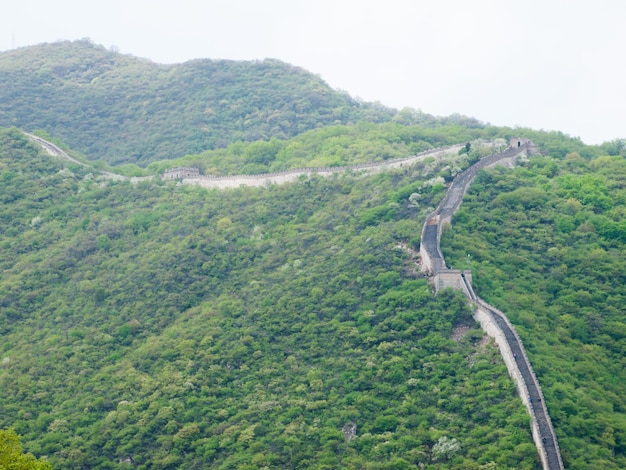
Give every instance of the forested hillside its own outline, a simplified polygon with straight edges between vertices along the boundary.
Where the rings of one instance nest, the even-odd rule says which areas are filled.
[[[225,147],[232,142],[291,138],[305,131],[333,124],[398,121],[405,124],[441,125],[455,122],[477,126],[476,121],[459,117],[436,119],[420,112],[407,110],[400,112],[379,105],[360,102],[343,93],[335,91],[316,75],[277,60],[269,60],[250,62],[206,59],[171,65],[164,65],[110,51],[87,40],[46,44],[0,53],[0,126],[16,126],[30,131],[40,129],[94,160],[101,159],[111,164],[134,163],[144,166],[151,161],[176,158],[206,150]]]
[[[561,448],[566,468],[626,468],[626,321],[624,310],[626,302],[626,161],[623,156],[606,156],[585,160],[577,153],[569,153],[563,159],[543,158],[532,159],[527,166],[511,171],[498,170],[478,176],[453,223],[453,229],[445,234],[442,245],[447,260],[457,266],[466,266],[469,253],[476,293],[505,312],[518,329],[543,389]]]
[[[378,124],[364,122],[354,125],[335,125],[309,131],[287,140],[273,138],[268,141],[260,141],[248,143],[238,142],[230,145],[226,148],[207,151],[197,154],[188,155],[180,159],[156,162],[149,164],[146,174],[151,173],[157,174],[174,165],[198,167],[204,174],[214,175],[237,174],[255,174],[309,167],[329,167],[354,165],[410,156],[429,149],[471,141],[490,134],[481,129],[464,127],[459,125],[448,125],[431,128],[414,125],[406,125],[393,122]],[[500,128],[493,134],[504,135]]]
[[[50,159],[16,130],[0,131],[0,313],[1,317],[0,428],[14,426],[28,452],[47,457],[55,468],[413,468],[477,468],[495,462],[499,468],[538,468],[538,456],[531,439],[527,416],[497,352],[474,323],[463,297],[450,291],[434,298],[425,279],[417,277],[410,249],[416,249],[422,218],[443,195],[443,185],[429,180],[450,164],[427,161],[410,169],[367,177],[316,178],[284,186],[219,192],[152,182],[132,183],[100,180],[85,168]]]
[[[336,125],[308,131],[290,139],[279,139],[273,138],[268,141],[244,142],[233,143],[226,148],[191,154],[179,159],[154,162],[144,169],[130,163],[109,170],[133,176],[157,175],[174,166],[190,166],[199,168],[202,174],[215,175],[256,174],[310,167],[325,167],[350,166],[405,157],[427,150],[444,146],[471,142],[474,158],[494,151],[488,142],[498,142],[501,147],[506,146],[510,137],[520,134],[530,138],[549,154],[560,157],[572,152],[578,152],[586,158],[607,154],[618,155],[623,147],[623,141],[609,142],[600,147],[585,146],[581,141],[558,132],[539,132],[530,130],[490,126],[479,128],[456,125],[442,125],[434,128],[417,125],[407,125],[394,122],[377,124],[364,122],[354,125]],[[453,165],[446,173],[446,177],[452,177],[452,171],[459,168]]]
[[[495,127],[457,116],[439,119],[411,110],[397,111],[355,100],[302,69],[276,61],[244,62],[200,60],[166,66],[119,54],[85,40],[41,45],[0,54],[0,126],[17,126],[50,136],[83,160],[97,160],[94,167],[51,158],[15,128],[0,128],[0,434],[14,440],[13,426],[26,450],[60,468],[419,468],[498,469],[540,467],[527,416],[497,351],[474,322],[464,297],[451,291],[434,297],[416,265],[422,222],[445,194],[445,182],[488,151],[480,138],[503,144],[515,135],[531,138],[543,153],[514,170],[495,169],[478,176],[442,245],[447,262],[465,268],[469,252],[477,294],[505,312],[518,329],[542,386],[567,468],[626,468],[625,335],[626,152],[624,139],[593,147],[560,133]],[[288,185],[218,191],[164,183],[158,178],[137,183],[104,179],[96,169],[112,164],[125,175],[155,175],[174,165],[196,166],[205,174],[262,173],[304,167],[351,165],[406,156],[437,146],[471,142],[471,152],[373,176],[350,171],[330,179],[306,178]]]

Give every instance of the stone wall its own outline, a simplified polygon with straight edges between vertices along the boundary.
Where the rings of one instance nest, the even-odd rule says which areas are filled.
[[[440,232],[439,215],[432,215],[423,226],[420,242],[420,257],[422,269],[427,275],[436,275],[440,270],[445,269],[445,265],[439,244]]]
[[[198,185],[203,187],[220,189],[235,188],[242,186],[259,187],[275,184],[282,184],[296,181],[303,177],[310,177],[315,175],[325,177],[343,173],[347,171],[362,172],[371,174],[392,169],[407,167],[427,158],[441,159],[446,155],[452,153],[456,154],[464,145],[454,145],[426,151],[409,157],[351,166],[297,169],[263,174],[246,175],[206,176],[201,175],[181,178],[184,184]]]
[[[498,346],[508,371],[531,418],[531,430],[544,470],[562,470],[563,466],[557,441],[544,400],[539,383],[533,371],[521,341],[515,330],[504,314],[480,299],[473,291],[471,272],[447,268],[440,248],[441,230],[443,225],[451,223],[452,216],[459,207],[470,185],[478,171],[499,164],[514,165],[516,158],[522,153],[536,152],[536,148],[532,142],[519,140],[504,152],[483,159],[456,177],[438,208],[427,220],[423,227],[420,251],[423,271],[431,275],[435,291],[447,288],[461,289],[474,306],[474,317],[480,324],[482,328],[495,342]]]
[[[475,303],[474,318],[480,323],[481,327],[495,342],[498,346],[508,371],[531,418],[531,429],[534,441],[538,449],[544,469],[553,470],[563,470],[563,465],[558,444],[539,383],[535,375],[520,338],[507,317],[501,312],[477,297]]]
[[[446,194],[436,210],[429,216],[422,230],[420,248],[420,256],[424,272],[434,276],[441,270],[446,268],[445,261],[440,250],[440,240],[442,228],[451,223],[452,216],[459,207],[471,183],[479,171],[497,165],[514,165],[517,158],[527,150],[530,144],[526,144],[521,147],[510,147],[503,152],[482,159],[455,177]]]

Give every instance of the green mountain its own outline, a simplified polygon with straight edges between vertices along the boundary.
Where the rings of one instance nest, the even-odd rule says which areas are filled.
[[[533,139],[543,153],[514,169],[496,169],[480,173],[441,244],[448,263],[465,268],[469,252],[477,294],[508,314],[522,338],[542,386],[567,468],[626,468],[626,404],[624,290],[625,255],[626,153],[623,139],[593,147],[562,134],[488,126],[456,116],[440,120],[410,110],[396,111],[351,99],[305,71],[276,61],[242,62],[200,60],[176,65],[162,65],[108,51],[85,40],[43,45],[0,54],[0,124],[46,133],[84,161],[101,159],[92,167],[50,157],[14,127],[0,129],[0,433],[19,443],[9,426],[22,435],[24,449],[60,468],[427,468],[436,469],[541,468],[526,414],[498,352],[471,317],[465,298],[449,290],[435,296],[415,265],[422,222],[446,192],[443,183],[486,151],[475,139],[506,139],[518,134]],[[173,165],[194,165],[207,174],[263,173],[300,167],[350,165],[405,156],[434,147],[472,141],[470,152],[374,175],[349,172],[326,179],[312,176],[287,185],[217,191],[153,180],[111,180],[98,171],[110,163],[126,175],[156,174]]]
[[[495,348],[483,337],[461,296],[451,291],[434,298],[425,279],[416,277],[413,254],[423,218],[444,193],[442,184],[425,184],[451,163],[430,161],[403,170],[365,177],[351,174],[329,179],[314,178],[285,186],[216,191],[152,181],[138,182],[100,180],[90,169],[49,158],[14,129],[0,131],[0,335],[0,428],[14,426],[28,451],[48,458],[55,468],[122,468],[131,464],[141,468],[415,468],[420,462],[432,468],[448,468],[452,462],[467,469],[494,461],[502,467],[537,467],[527,416]]]
[[[51,158],[14,129],[0,130],[0,363],[0,428],[15,427],[28,451],[47,458],[56,468],[375,468],[540,468],[527,417],[498,353],[472,319],[464,297],[452,291],[433,297],[425,279],[416,274],[414,263],[422,221],[445,193],[433,177],[448,177],[451,166],[464,167],[475,154],[442,161],[425,160],[411,168],[369,176],[348,173],[329,179],[313,178],[287,185],[219,191],[147,181],[135,183],[102,179],[93,169]],[[477,293],[507,312],[518,329],[541,381],[567,468],[624,468],[625,460],[623,293],[625,267],[623,213],[625,163],[623,157],[583,157],[560,151],[580,144],[557,134],[538,134],[555,155],[533,158],[518,170],[494,170],[479,176],[442,246],[451,265],[462,266],[470,252]],[[598,148],[582,147],[592,156]]]
[[[332,89],[320,78],[300,68],[275,60],[254,61],[194,60],[182,64],[164,65],[110,51],[87,40],[38,45],[0,53],[0,126],[16,126],[30,131],[40,129],[94,160],[101,159],[112,164],[133,163],[144,165],[152,161],[176,158],[206,150],[225,147],[232,142],[291,138],[305,131],[333,124],[347,124],[361,122],[386,122],[394,119],[404,123],[437,125],[453,122],[478,125],[476,121],[455,116],[442,121],[410,109],[400,112],[375,104],[363,103]]]

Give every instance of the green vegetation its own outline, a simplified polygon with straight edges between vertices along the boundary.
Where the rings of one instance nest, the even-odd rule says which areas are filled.
[[[421,462],[429,468],[480,468],[495,461],[499,468],[538,468],[538,458],[530,436],[528,418],[495,348],[480,341],[483,337],[460,294],[447,292],[434,299],[425,279],[416,277],[407,251],[398,248],[399,242],[416,249],[422,219],[443,195],[441,185],[423,185],[447,164],[434,162],[370,177],[314,178],[290,185],[219,192],[152,182],[132,183],[95,180],[86,168],[49,159],[15,129],[0,131],[0,270],[0,335],[0,427],[12,426],[23,436],[28,452],[47,457],[55,468],[126,468],[129,463],[141,468],[416,468]]]
[[[45,470],[53,468],[48,463],[42,460],[38,460],[31,454],[24,454],[22,450],[20,439],[13,429],[0,430],[0,469],[23,470]]]
[[[376,124],[364,122],[353,126],[337,125],[306,132],[289,140],[274,139],[250,143],[236,142],[227,148],[204,152],[198,155],[189,155],[179,160],[155,162],[149,165],[147,169],[156,174],[173,166],[194,166],[200,168],[204,174],[255,174],[307,167],[327,167],[351,165],[381,161],[409,156],[430,149],[479,138],[485,133],[481,130],[454,125],[426,128],[419,126],[409,126],[397,123]]]
[[[112,164],[134,163],[144,166],[152,161],[177,158],[207,150],[225,147],[232,142],[291,138],[306,131],[334,124],[395,121],[404,124],[442,125],[454,123],[477,126],[476,121],[458,116],[440,119],[412,110],[395,111],[379,105],[360,102],[332,89],[317,76],[296,67],[274,60],[248,62],[199,60],[173,65],[164,65],[109,51],[86,40],[41,45],[0,53],[0,126],[16,126],[30,131],[40,129],[94,160],[100,159]]]
[[[467,167],[481,157],[493,153],[494,149],[486,145],[484,140],[498,142],[500,148],[506,147],[509,138],[516,132],[532,139],[544,148],[548,148],[561,155],[571,152],[579,152],[589,158],[603,154],[601,149],[584,145],[581,141],[556,132],[547,133],[527,130],[493,127],[478,128],[466,127],[458,124],[429,127],[402,124],[397,122],[377,124],[364,122],[356,125],[337,125],[309,131],[287,140],[273,138],[268,141],[238,142],[231,144],[226,148],[207,151],[172,160],[166,160],[150,163],[147,168],[140,168],[133,164],[111,167],[100,162],[97,168],[131,176],[159,175],[167,169],[177,166],[191,166],[199,168],[202,174],[213,175],[257,174],[311,167],[324,167],[347,166],[382,161],[410,156],[429,149],[466,142],[472,148],[468,152],[467,145],[459,154],[468,156],[444,174],[447,181],[453,180],[453,170]]]
[[[496,169],[478,176],[442,245],[449,264],[463,267],[470,252],[477,293],[509,315],[521,335],[541,383],[568,468],[626,468],[624,276],[626,232],[626,145],[621,138],[594,148],[561,133],[492,127],[460,116],[438,119],[410,109],[399,111],[357,101],[331,89],[317,77],[280,61],[244,62],[200,60],[164,66],[108,51],[85,40],[43,45],[0,54],[0,125],[18,126],[51,138],[85,163],[94,158],[93,168],[50,158],[14,128],[0,130],[0,430],[0,464],[7,451],[21,460],[20,433],[27,451],[46,458],[56,468],[467,468],[540,468],[526,414],[498,354],[474,322],[461,294],[446,291],[435,298],[414,265],[422,221],[444,195],[443,183],[490,150],[481,147],[481,138],[504,144],[513,135],[531,138],[547,155],[514,170]],[[96,170],[111,170],[129,176],[156,174],[173,165],[193,165],[206,174],[262,173],[304,167],[351,165],[406,156],[434,147],[468,142],[458,155],[371,177],[350,172],[330,179],[304,178],[293,184],[219,192],[155,181],[106,181]],[[48,465],[24,456],[31,469]]]
[[[577,153],[571,153],[562,158],[557,152],[557,158],[534,158],[524,167],[513,170],[496,170],[478,176],[453,223],[453,229],[445,234],[442,244],[445,257],[451,265],[462,266],[470,253],[475,287],[478,294],[507,314],[518,330],[542,386],[560,444],[566,468],[626,468],[626,341],[624,320],[626,257],[626,185],[626,160],[621,156],[604,156],[585,160]]]

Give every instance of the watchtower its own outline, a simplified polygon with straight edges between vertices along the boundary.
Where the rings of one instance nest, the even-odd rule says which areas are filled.
[[[515,148],[520,147],[523,145],[531,143],[531,139],[517,137],[515,138],[511,138],[510,141],[510,146]]]
[[[200,177],[198,168],[190,167],[178,167],[176,168],[168,169],[162,174],[162,179],[166,180],[170,180],[190,178],[196,178]]]

